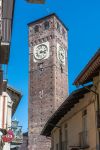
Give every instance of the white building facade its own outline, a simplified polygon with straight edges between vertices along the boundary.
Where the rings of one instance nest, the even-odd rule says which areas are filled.
[[[3,91],[2,96],[0,96],[0,109],[1,107],[0,112],[0,128],[2,129],[9,130],[11,127],[11,123],[12,109],[12,105],[13,103],[11,99],[7,93],[5,91],[4,93]],[[10,143],[5,143],[4,148],[3,146],[3,150],[10,150]]]
[[[12,88],[8,87],[7,88],[7,92],[3,92],[1,96],[0,97],[0,148],[1,148],[0,150],[10,150],[10,143],[5,142],[5,144],[2,140],[2,135],[6,134],[9,129],[11,129],[11,119],[21,99],[21,94],[22,93],[18,92]]]

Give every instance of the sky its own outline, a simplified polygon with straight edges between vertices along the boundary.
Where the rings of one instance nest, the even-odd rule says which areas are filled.
[[[28,28],[27,24],[32,21],[34,21],[40,18],[50,14],[52,13],[56,13],[59,17],[69,29],[68,34],[68,67],[69,89],[69,93],[70,93],[77,88],[76,87],[72,85],[73,81],[95,53],[98,49],[100,46],[100,0],[46,0],[46,2],[44,5],[38,4],[30,4],[28,3],[24,0],[15,0],[14,18],[12,35],[10,59],[8,67],[8,84],[21,92],[23,96],[19,105],[13,118],[14,119],[16,118],[23,127],[23,132],[26,132],[28,128],[28,74],[29,67],[28,69],[29,61],[28,36]]]

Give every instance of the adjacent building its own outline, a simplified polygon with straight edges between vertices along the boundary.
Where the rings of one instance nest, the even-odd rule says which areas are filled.
[[[50,150],[51,144],[50,139],[48,139],[41,135],[40,134],[46,122],[49,118],[57,109],[67,97],[68,95],[68,65],[67,61],[68,39],[68,30],[64,23],[60,20],[56,14],[52,14],[48,16],[47,16],[35,21],[28,24],[29,28],[29,60],[30,58],[29,67],[29,131],[28,135],[29,141],[28,140],[29,146],[29,150]]]
[[[47,138],[51,137],[52,144],[51,149],[52,150],[80,150],[84,149],[87,150],[100,150],[100,48],[93,57],[79,75],[74,81],[74,85],[78,86],[78,87],[82,85],[82,87],[72,92],[64,102],[57,110],[49,119],[46,123],[44,129],[43,129],[41,134],[47,137]]]
[[[0,93],[2,96],[2,91],[4,91],[4,89],[3,89],[5,85],[7,85],[7,69],[5,69],[4,65],[7,66],[9,61],[10,48],[11,38],[12,29],[13,17],[14,4],[14,0],[0,0]],[[6,81],[3,82],[3,80],[6,80]]]
[[[10,143],[3,143],[3,142],[1,138],[2,135],[6,135],[8,130],[11,129],[11,119],[15,112],[20,101],[22,96],[20,92],[9,86],[7,87],[7,91],[2,93],[2,95],[0,97],[0,136],[1,134],[0,139],[0,148],[3,150],[10,150]]]

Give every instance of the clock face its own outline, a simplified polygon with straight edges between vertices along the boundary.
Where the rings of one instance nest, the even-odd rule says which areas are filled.
[[[57,45],[57,50],[58,52],[57,53],[59,62],[64,65],[65,63],[65,52],[64,48],[60,46],[60,44]]]
[[[35,60],[39,60],[46,59],[48,57],[49,53],[49,48],[47,42],[42,44],[37,45],[34,49],[34,58]]]

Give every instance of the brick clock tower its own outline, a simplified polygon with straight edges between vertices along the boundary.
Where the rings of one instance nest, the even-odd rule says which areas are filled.
[[[48,119],[61,104],[66,98],[68,94],[68,73],[67,56],[68,42],[67,29],[65,26],[56,15],[57,14],[52,14],[50,15],[28,24],[29,28],[29,62],[30,60],[29,69],[29,146],[29,150],[50,150],[50,141],[44,137],[40,135],[41,131],[43,128],[45,124]]]

